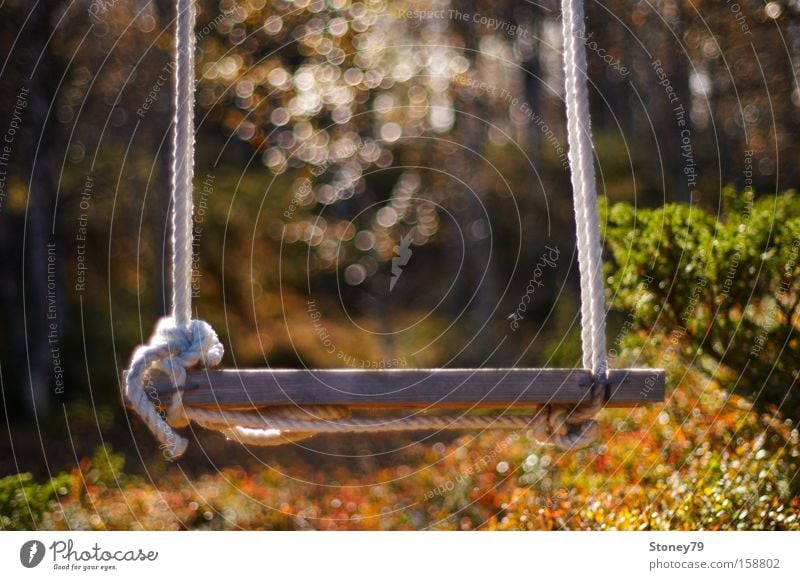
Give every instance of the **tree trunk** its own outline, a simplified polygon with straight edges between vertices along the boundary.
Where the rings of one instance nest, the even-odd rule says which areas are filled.
[[[26,31],[26,66],[24,81],[28,89],[27,117],[22,121],[24,127],[20,141],[20,161],[24,161],[22,152],[28,156],[24,163],[29,177],[28,205],[26,209],[22,275],[23,279],[25,328],[19,331],[27,340],[22,378],[24,411],[30,416],[40,417],[49,411],[53,402],[52,392],[63,394],[64,347],[62,340],[65,300],[62,278],[64,250],[57,242],[55,203],[57,192],[55,173],[55,128],[49,113],[56,108],[51,106],[55,95],[55,82],[59,75],[48,42],[51,32],[51,18],[56,17],[55,2],[40,2],[32,12]]]

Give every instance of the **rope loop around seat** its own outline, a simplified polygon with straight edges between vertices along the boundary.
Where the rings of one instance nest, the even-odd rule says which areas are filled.
[[[183,422],[178,420],[175,409],[168,413],[172,425],[159,414],[153,401],[146,391],[147,375],[153,371],[159,371],[167,375],[177,388],[183,387],[186,382],[187,370],[198,366],[215,367],[222,361],[224,349],[216,333],[209,324],[201,320],[191,320],[188,327],[178,326],[173,317],[164,317],[159,321],[153,334],[147,344],[139,347],[134,353],[126,376],[125,389],[125,396],[131,406],[165,447],[166,453],[169,457],[179,457],[186,449],[188,442],[174,431],[172,427],[184,426]]]

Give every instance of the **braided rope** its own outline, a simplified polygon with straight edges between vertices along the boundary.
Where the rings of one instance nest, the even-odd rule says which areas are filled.
[[[175,79],[176,87],[174,103],[175,108],[174,125],[172,185],[172,222],[173,226],[172,239],[172,291],[173,316],[178,326],[188,326],[192,316],[191,299],[193,202],[194,144],[194,101],[195,37],[194,32],[196,15],[194,0],[178,0],[177,9],[176,56]]]
[[[608,367],[605,340],[605,311],[602,272],[602,250],[592,146],[586,66],[584,9],[582,0],[562,0],[562,20],[564,43],[565,96],[567,119],[570,167],[576,219],[576,231],[581,289],[581,323],[584,367],[592,370],[596,378],[605,379]]]
[[[178,457],[186,450],[188,442],[174,431],[169,419],[169,412],[166,420],[158,413],[155,402],[147,395],[146,384],[149,373],[154,370],[165,372],[177,388],[185,385],[187,369],[201,365],[211,367],[221,363],[224,349],[212,327],[207,322],[191,319],[192,230],[193,218],[194,104],[195,0],[177,0],[176,51],[173,150],[173,160],[171,182],[173,232],[172,237],[172,316],[160,319],[148,343],[137,348],[132,357],[125,382],[125,396],[133,410],[138,414],[164,447],[168,457]],[[172,407],[178,404],[174,398]]]
[[[201,365],[211,367],[220,364],[224,350],[214,330],[204,321],[191,319],[191,294],[194,137],[194,54],[195,0],[177,0],[176,79],[172,183],[172,316],[160,320],[148,344],[141,346],[134,352],[126,379],[125,397],[166,449],[169,457],[177,457],[187,449],[187,441],[173,431],[193,422],[203,427],[219,431],[229,439],[252,445],[275,445],[304,439],[318,433],[369,433],[420,430],[483,429],[528,429],[537,440],[566,449],[585,447],[596,439],[599,429],[593,418],[602,403],[601,389],[595,389],[589,402],[575,407],[546,405],[533,416],[505,415],[419,415],[395,418],[352,418],[347,408],[324,406],[243,411],[185,407],[179,392],[186,381],[187,369]],[[584,12],[581,0],[562,0],[565,78],[570,168],[575,208],[581,289],[581,324],[584,367],[591,369],[596,379],[603,380],[607,371],[601,251],[586,76]],[[145,389],[149,372],[159,370],[169,375],[177,390],[166,410],[166,418],[161,416]]]
[[[532,417],[519,415],[417,415],[408,417],[364,418],[350,418],[345,411],[341,418],[328,419],[288,416],[281,416],[271,410],[266,413],[187,407],[185,411],[186,418],[204,427],[222,431],[231,439],[254,445],[274,445],[306,438],[311,434],[330,433],[370,433],[424,430],[495,429],[530,430],[535,439],[566,449],[586,447],[597,438],[598,425],[577,408],[574,412],[569,408],[547,406]]]
[[[182,386],[186,383],[187,369],[201,364],[205,366],[216,366],[221,362],[224,350],[213,328],[205,322],[200,320],[191,321],[188,328],[179,327],[171,316],[160,319],[148,344],[138,347],[133,355],[126,378],[125,387],[125,395],[128,402],[164,446],[169,457],[179,457],[186,449],[188,442],[174,431],[170,423],[160,416],[153,401],[149,397],[145,387],[148,374],[153,370],[158,370],[170,377],[174,385]]]

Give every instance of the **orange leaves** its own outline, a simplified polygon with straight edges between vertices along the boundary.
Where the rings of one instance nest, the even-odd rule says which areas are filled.
[[[353,438],[313,440],[316,451],[291,450],[271,452],[268,464],[254,461],[245,467],[225,468],[188,479],[186,473],[170,467],[154,481],[124,473],[121,456],[102,448],[91,458],[81,459],[80,468],[59,477],[58,496],[49,492],[50,484],[26,484],[24,495],[32,502],[41,497],[37,527],[48,529],[345,529],[374,530],[413,529],[800,529],[800,499],[796,474],[800,463],[797,430],[777,417],[756,413],[746,401],[724,392],[718,383],[690,374],[664,406],[603,412],[604,438],[602,444],[589,450],[565,454],[535,445],[525,434],[487,433],[415,444],[412,436],[366,440]],[[22,521],[18,478],[0,480],[0,496],[13,498],[1,503],[3,522]],[[362,457],[350,457],[357,448]],[[385,458],[380,452],[394,448]]]

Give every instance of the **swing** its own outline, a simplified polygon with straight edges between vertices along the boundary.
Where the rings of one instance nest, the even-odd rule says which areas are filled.
[[[627,407],[664,400],[665,371],[648,369],[608,369],[605,348],[605,316],[598,211],[589,118],[582,0],[562,0],[567,126],[572,189],[574,198],[581,293],[581,332],[583,369],[538,369],[526,368],[335,370],[289,369],[212,370],[221,363],[224,349],[211,325],[191,317],[192,187],[194,149],[194,39],[195,9],[193,0],[177,0],[175,124],[173,146],[172,203],[172,315],[161,319],[148,344],[138,347],[123,378],[124,402],[141,417],[171,457],[178,457],[187,449],[187,441],[174,430],[193,423],[223,433],[228,439],[251,445],[275,445],[299,440],[320,433],[341,433],[460,429],[527,429],[537,440],[568,450],[587,446],[596,439],[599,429],[593,418],[602,407]],[[374,410],[403,410],[408,414],[401,416],[374,415]],[[494,409],[495,414],[471,413],[476,409]],[[432,410],[450,410],[449,414],[427,414]],[[528,413],[507,413],[517,409]]]

